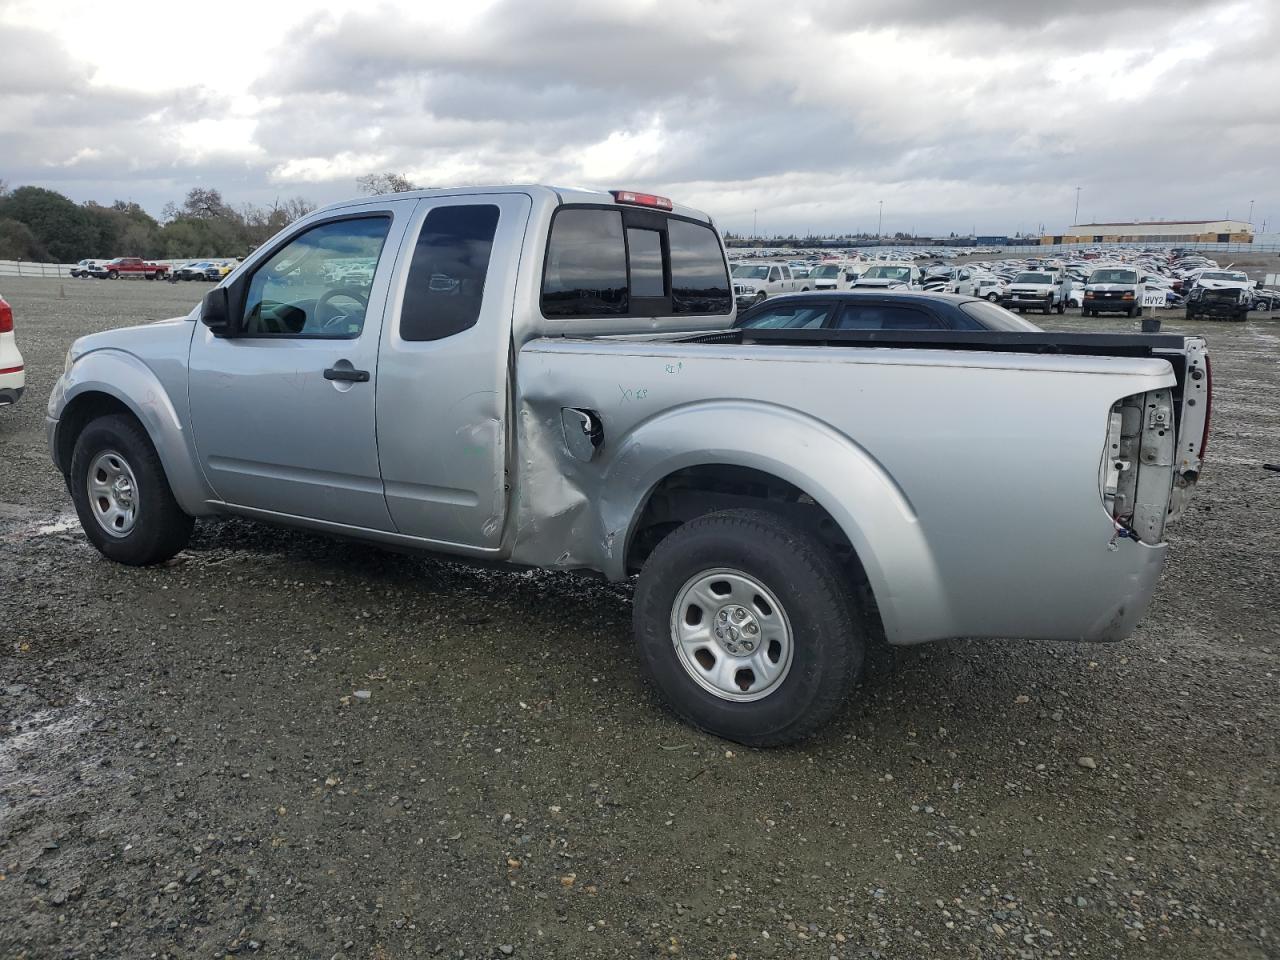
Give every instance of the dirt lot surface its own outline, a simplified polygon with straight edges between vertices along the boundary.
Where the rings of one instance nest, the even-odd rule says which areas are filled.
[[[564,576],[487,571],[234,522],[200,524],[191,548],[166,567],[133,570],[100,559],[69,516],[69,499],[44,450],[44,403],[71,339],[87,332],[184,312],[206,288],[194,284],[6,281],[30,371],[28,398],[0,414],[0,958],[280,957],[285,958],[519,957],[1086,958],[1264,958],[1280,956],[1280,870],[1277,683],[1280,667],[1280,478],[1259,466],[1280,459],[1280,322],[1210,325],[1217,396],[1210,465],[1188,515],[1172,532],[1172,555],[1154,607],[1133,639],[1113,646],[963,640],[889,653],[826,735],[797,749],[750,751],[696,733],[662,714],[641,681],[628,636],[628,589]],[[1075,329],[1133,329],[1131,321],[1067,318],[1047,318]]]

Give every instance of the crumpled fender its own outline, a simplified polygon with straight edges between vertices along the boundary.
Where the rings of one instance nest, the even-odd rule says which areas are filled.
[[[857,551],[872,587],[889,642],[910,642],[918,638],[950,635],[951,618],[945,592],[929,545],[906,494],[867,451],[827,424],[791,408],[744,400],[719,400],[672,408],[640,424],[621,439],[601,481],[596,501],[608,551],[602,566],[610,578],[624,577],[627,545],[649,495],[662,480],[677,470],[710,463],[755,468],[779,477],[807,493],[832,516]]]
[[[106,394],[123,403],[142,423],[158,453],[175,498],[184,511],[192,515],[211,513],[204,500],[213,496],[198,466],[187,425],[154,372],[136,356],[121,350],[106,348],[91,351],[79,357],[69,372],[59,378],[50,397],[48,412],[51,421],[61,420],[64,411],[77,398],[90,393]],[[51,429],[50,444],[56,444],[56,432]]]

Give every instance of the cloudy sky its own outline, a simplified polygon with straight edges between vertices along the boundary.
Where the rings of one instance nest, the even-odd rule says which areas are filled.
[[[1280,222],[1280,3],[1275,0],[772,0],[500,0],[300,3],[224,0],[209,4],[125,4],[114,18],[100,5],[49,0],[0,0],[0,180],[55,188],[78,200],[133,199],[154,212],[195,185],[216,187],[233,203],[299,195],[324,203],[354,194],[356,176],[390,169],[426,185],[527,182],[651,189],[710,211],[725,230],[800,233],[875,229],[882,200],[885,232],[1059,230],[1071,222],[1079,185],[1081,219],[1246,217],[1252,200],[1256,224]]]

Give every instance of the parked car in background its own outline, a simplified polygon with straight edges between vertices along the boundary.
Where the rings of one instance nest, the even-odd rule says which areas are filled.
[[[733,289],[738,306],[747,306],[779,294],[808,291],[811,287],[807,282],[796,280],[787,265],[774,263],[745,263],[734,266],[732,273]]]
[[[25,368],[23,358],[17,346],[12,306],[0,295],[0,407],[15,404],[22,396],[25,386]]]
[[[1252,292],[1248,287],[1233,285],[1207,286],[1198,282],[1191,289],[1185,299],[1186,319],[1193,320],[1204,318],[1233,320],[1238,322],[1245,321],[1253,302]]]
[[[816,265],[811,271],[808,277],[814,290],[820,291],[827,290],[844,290],[850,287],[853,274],[841,263],[826,262]]]
[[[739,314],[734,328],[762,329],[899,330],[968,330],[1039,331],[1039,327],[1012,312],[977,297],[942,293],[853,290],[844,292],[818,292],[774,298]]]
[[[1142,316],[1142,285],[1139,280],[1139,272],[1136,268],[1108,266],[1098,268],[1091,272],[1085,285],[1083,315],[1096,317],[1103,313],[1125,313],[1128,317]]]
[[[169,265],[133,257],[121,257],[100,263],[89,272],[91,276],[101,279],[114,279],[131,277],[152,280],[161,280],[166,278],[169,272]]]
[[[922,275],[919,267],[913,263],[895,262],[891,263],[879,263],[870,267],[853,281],[853,289],[875,288],[894,289],[913,289],[918,290],[922,288]]]
[[[215,266],[212,261],[193,261],[185,264],[173,270],[172,279],[179,281],[193,281],[198,280],[203,281],[212,279],[211,274]]]
[[[70,268],[70,276],[73,278],[90,278],[94,275],[94,271],[101,265],[108,261],[95,259],[82,259]]]
[[[1019,272],[1008,286],[1001,303],[1008,308],[1022,312],[1029,309],[1039,310],[1047,315],[1055,310],[1060,314],[1066,310],[1066,301],[1070,291],[1070,282],[1063,273],[1042,269]]]

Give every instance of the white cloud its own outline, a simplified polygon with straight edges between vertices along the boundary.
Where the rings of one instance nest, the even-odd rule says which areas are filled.
[[[262,201],[286,190],[329,201],[351,193],[359,174],[393,169],[430,185],[538,180],[654,189],[708,209],[726,226],[744,230],[757,209],[762,227],[801,231],[868,227],[885,200],[885,229],[1008,231],[1066,225],[1077,184],[1085,187],[1082,216],[1213,215],[1256,198],[1259,214],[1280,218],[1280,196],[1268,159],[1280,145],[1280,102],[1256,93],[1280,87],[1280,9],[1273,0],[1079,0],[1058,6],[1020,0],[818,0],[792,7],[767,0],[620,0],[611,4],[518,0],[378,4],[340,0],[319,7],[226,0],[184,32],[179,7],[157,20],[87,17],[72,0],[8,0],[0,13],[0,137],[6,145],[3,176],[12,183],[37,182],[85,199],[109,201],[121,186],[154,210],[195,184],[219,186],[230,199]]]

